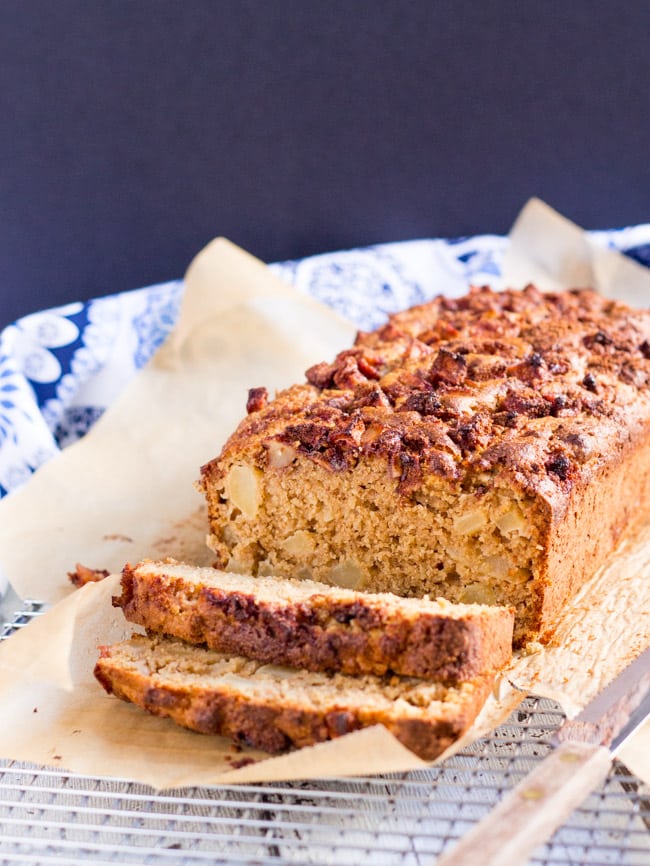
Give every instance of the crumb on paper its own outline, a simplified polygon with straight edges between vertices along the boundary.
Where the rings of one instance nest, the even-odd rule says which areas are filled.
[[[207,522],[207,505],[203,502],[199,507],[182,519],[171,522],[160,532],[160,536],[151,543],[151,552],[155,554],[157,558],[171,557],[179,561],[190,561],[197,565],[208,566],[213,562],[214,555],[207,546],[205,542]]]
[[[233,769],[239,769],[246,766],[257,763],[254,759],[245,757],[240,759],[231,761],[231,765]]]
[[[79,588],[91,582],[98,582],[109,576],[109,571],[102,569],[95,569],[84,566],[80,563],[76,563],[74,572],[68,572],[68,576],[70,581],[74,586]]]
[[[528,656],[536,654],[542,652],[544,648],[542,644],[538,641],[529,641],[525,646],[523,650],[523,654]]]
[[[167,548],[171,545],[177,542],[177,536],[168,536],[157,539],[155,543],[154,541],[153,547],[158,548]]]

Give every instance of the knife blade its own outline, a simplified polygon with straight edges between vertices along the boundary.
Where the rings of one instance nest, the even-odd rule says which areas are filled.
[[[436,866],[518,866],[527,862],[536,847],[546,841],[571,813],[607,776],[613,759],[622,746],[650,715],[650,646],[629,665],[572,720],[567,720],[557,731],[552,739],[553,749],[516,787],[451,850],[437,859]]]

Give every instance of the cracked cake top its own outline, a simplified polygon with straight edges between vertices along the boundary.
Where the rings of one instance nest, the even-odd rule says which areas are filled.
[[[286,389],[270,402],[263,387],[249,391],[248,414],[225,448],[252,455],[258,465],[283,465],[277,457],[278,443],[334,471],[348,470],[366,455],[384,458],[403,495],[419,487],[424,477],[432,473],[460,483],[471,478],[474,490],[502,472],[525,491],[555,502],[605,460],[613,458],[650,415],[650,313],[633,309],[586,289],[543,293],[530,285],[524,289],[497,292],[482,286],[457,299],[441,297],[390,317],[388,323],[371,333],[359,333],[353,347],[340,353],[332,363],[319,363],[306,371],[307,383]]]

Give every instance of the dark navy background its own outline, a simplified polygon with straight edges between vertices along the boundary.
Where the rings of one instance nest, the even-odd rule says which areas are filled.
[[[55,0],[0,0],[0,326],[29,311],[181,276],[189,260],[210,238],[222,233],[265,260],[280,260],[338,248],[417,237],[506,231],[526,198],[535,193],[588,229],[650,221],[650,5],[643,1],[572,0],[464,2],[460,0],[321,0]]]

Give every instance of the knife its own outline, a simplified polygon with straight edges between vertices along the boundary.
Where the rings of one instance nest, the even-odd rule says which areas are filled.
[[[546,841],[571,813],[607,776],[613,759],[624,743],[650,716],[650,647],[630,664],[572,720],[565,721],[552,737],[553,751],[530,773],[450,851],[437,859],[436,866],[515,866],[526,863],[536,847]]]

